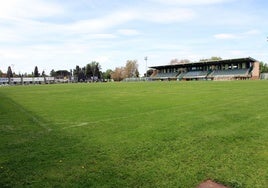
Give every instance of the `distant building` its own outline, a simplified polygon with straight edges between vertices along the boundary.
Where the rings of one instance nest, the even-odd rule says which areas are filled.
[[[6,73],[2,73],[2,76],[0,77],[5,78],[7,77],[7,74]]]
[[[7,78],[0,78],[0,85],[10,84],[15,85],[20,85],[37,84],[48,84],[55,83],[55,78],[53,77],[18,77],[14,78],[10,78],[10,80]]]

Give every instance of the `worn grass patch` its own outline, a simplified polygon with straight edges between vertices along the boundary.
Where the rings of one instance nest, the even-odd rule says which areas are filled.
[[[268,176],[268,102],[267,97],[268,83],[264,81],[243,81],[238,82],[168,82],[138,83],[72,84],[10,87],[0,88],[0,151],[0,187],[158,187],[196,187],[200,182],[210,179],[231,187],[266,187]]]

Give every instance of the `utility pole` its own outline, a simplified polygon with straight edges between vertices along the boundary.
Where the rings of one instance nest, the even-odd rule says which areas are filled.
[[[146,56],[145,55],[144,59],[146,63],[146,81],[147,79],[147,75],[148,77],[147,72],[147,63],[148,57]]]

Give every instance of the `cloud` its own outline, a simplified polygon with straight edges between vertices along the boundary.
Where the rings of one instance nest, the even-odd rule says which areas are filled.
[[[161,3],[165,4],[180,5],[203,5],[214,4],[226,2],[228,2],[231,0],[186,0],[188,1],[184,0],[150,0],[152,1]]]
[[[124,12],[119,13],[115,12],[111,16],[107,16],[100,18],[94,19],[80,20],[75,22],[69,23],[62,23],[58,24],[54,23],[37,21],[29,19],[20,18],[10,19],[6,19],[1,22],[5,24],[0,24],[0,31],[1,29],[0,37],[0,41],[11,42],[18,42],[16,43],[25,42],[31,43],[56,42],[64,42],[70,40],[80,41],[84,40],[95,39],[111,39],[116,38],[116,35],[105,32],[112,28],[125,23],[132,20],[132,16],[128,13]]]
[[[64,26],[66,30],[76,33],[86,33],[99,32],[119,26],[133,21],[143,21],[161,23],[163,24],[168,23],[181,22],[189,20],[195,17],[195,12],[190,9],[175,8],[161,9],[152,9],[151,10],[135,9],[122,10],[118,10],[109,14],[105,16],[94,19],[81,20],[76,22],[65,25]],[[119,33],[123,35],[136,35],[139,33],[134,30],[126,30],[122,29],[124,30],[119,30]]]
[[[34,68],[34,66],[38,66],[39,69],[49,71],[53,68],[57,70],[67,68],[74,68],[76,63],[87,62],[88,58],[91,54],[93,50],[90,46],[86,45],[69,43],[62,43],[64,44],[51,45],[47,44],[33,45],[24,46],[23,48],[19,47],[7,47],[4,49],[0,49],[0,59],[1,63],[0,65],[0,69],[5,71],[10,64],[14,64],[16,73],[21,72],[26,72],[30,73]]]
[[[41,0],[11,0],[7,1],[1,1],[0,6],[0,18],[37,18],[48,17],[56,15],[62,13],[63,11],[62,7],[54,3],[49,3],[45,1]]]
[[[112,30],[122,25],[137,21],[153,22],[163,24],[167,24],[177,22],[183,22],[193,18],[195,15],[193,11],[189,9],[170,8],[168,9],[137,10],[133,9],[123,10],[124,11],[118,10],[106,15],[92,19],[88,19],[80,20],[69,23],[56,23],[45,21],[40,21],[27,18],[7,18],[2,20],[2,24],[0,26],[1,31],[0,37],[0,41],[12,42],[32,42],[37,43],[50,42],[62,42],[70,40],[80,41],[94,39],[112,39],[117,37]],[[132,36],[140,34],[136,29],[118,29],[117,34],[128,36]]]
[[[214,38],[219,39],[235,39],[239,37],[234,34],[220,33],[222,34],[218,34],[214,35]]]
[[[91,32],[89,33],[100,31],[114,27],[137,19],[138,16],[136,12],[129,10],[127,11],[117,11],[107,15],[106,16],[94,19],[81,20],[67,25],[65,25],[66,29],[74,32],[82,33],[86,33]]]
[[[113,34],[103,33],[99,33],[97,34],[96,34],[82,35],[83,40],[84,39],[113,39],[117,38],[117,36]]]
[[[261,33],[259,30],[254,29],[252,30],[251,30],[241,33],[234,34],[230,33],[224,33],[216,34],[215,33],[214,38],[219,39],[227,40],[230,39],[234,39],[245,38],[253,35],[257,35]]]
[[[118,33],[122,35],[129,36],[133,36],[138,35],[141,33],[139,31],[132,29],[122,29],[118,30]]]
[[[182,22],[190,20],[194,18],[195,17],[195,13],[193,10],[184,8],[168,8],[166,9],[154,9],[148,11],[144,11],[139,15],[141,15],[140,19],[152,22],[163,23],[167,23]]]
[[[261,33],[260,31],[256,29],[251,29],[253,30],[250,30],[244,33],[246,35],[257,35]]]
[[[0,42],[15,43],[22,40],[22,38],[15,33],[12,29],[5,28],[1,28],[0,26],[1,31],[0,34]]]

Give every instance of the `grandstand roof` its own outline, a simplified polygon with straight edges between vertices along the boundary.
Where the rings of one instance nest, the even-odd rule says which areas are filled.
[[[247,58],[237,58],[233,59],[215,60],[211,60],[195,62],[185,63],[176,64],[172,65],[169,65],[153,66],[149,68],[158,69],[166,68],[183,67],[191,67],[195,65],[212,65],[219,64],[236,63],[242,63],[244,62],[249,63],[256,62],[257,60],[253,58],[249,57],[245,57]]]

